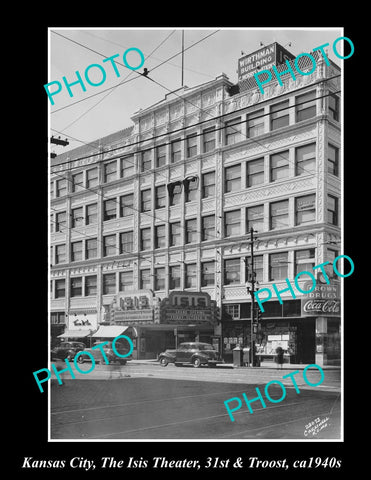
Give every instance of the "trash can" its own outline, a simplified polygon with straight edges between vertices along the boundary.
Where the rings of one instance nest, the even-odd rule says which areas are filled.
[[[250,347],[244,347],[243,350],[243,365],[245,366],[249,366],[250,364]]]
[[[242,366],[242,363],[243,351],[238,344],[233,350],[233,366]]]

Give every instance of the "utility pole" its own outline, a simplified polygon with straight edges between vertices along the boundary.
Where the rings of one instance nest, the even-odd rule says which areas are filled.
[[[255,281],[254,260],[254,230],[251,226],[250,233],[251,255],[251,287],[250,291],[251,297],[251,339],[250,343],[251,361],[251,367],[254,367],[255,358],[255,354],[254,349],[255,343],[253,339],[254,331],[254,314],[255,310],[254,303]]]

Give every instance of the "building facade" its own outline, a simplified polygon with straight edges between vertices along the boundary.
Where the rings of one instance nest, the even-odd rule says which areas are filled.
[[[61,334],[72,336],[96,331],[100,325],[132,326],[135,358],[154,358],[162,349],[173,347],[179,342],[196,340],[211,342],[221,351],[226,361],[231,361],[233,348],[249,346],[251,341],[251,298],[248,289],[253,274],[259,288],[271,287],[274,282],[280,290],[287,287],[286,278],[293,280],[298,273],[326,261],[332,262],[341,250],[341,178],[340,69],[334,64],[328,65],[319,58],[315,72],[294,78],[282,74],[280,86],[276,79],[265,85],[264,94],[247,82],[234,85],[223,73],[214,80],[193,88],[184,87],[165,96],[163,100],[134,114],[131,127],[56,157],[51,161],[50,230],[51,335],[54,342]],[[298,292],[294,300],[289,292],[282,293],[283,303],[274,298],[264,304],[265,311],[254,334],[257,355],[261,362],[272,361],[276,345],[284,346],[286,361],[293,363],[339,364],[341,316],[338,306],[340,295],[335,279],[322,288],[318,277],[317,290],[307,295]],[[335,308],[308,308],[311,297],[337,301]],[[250,227],[256,231],[254,239],[254,265],[252,269]],[[308,277],[298,280],[303,289]]]

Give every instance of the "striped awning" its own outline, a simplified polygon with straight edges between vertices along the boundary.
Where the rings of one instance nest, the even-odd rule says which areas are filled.
[[[122,334],[129,328],[128,326],[108,325],[101,325],[99,328],[92,336],[93,337],[98,338],[96,337],[103,338],[114,338]]]
[[[63,334],[59,335],[58,334],[58,338],[82,338],[86,337],[91,334],[91,330],[81,330],[77,329],[75,330],[66,330]]]

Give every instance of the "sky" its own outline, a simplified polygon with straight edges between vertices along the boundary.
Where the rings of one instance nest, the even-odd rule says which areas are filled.
[[[48,82],[60,82],[64,88],[52,97],[55,103],[51,105],[45,90],[45,101],[48,105],[49,115],[49,134],[69,140],[67,147],[52,145],[51,151],[58,155],[72,149],[133,125],[131,116],[140,109],[144,109],[162,100],[171,91],[181,88],[182,75],[181,62],[182,28],[123,29],[91,28],[57,28],[49,27]],[[308,53],[318,46],[329,43],[327,56],[341,67],[343,62],[334,54],[332,45],[337,38],[344,35],[342,28],[303,28],[293,29],[261,28],[231,29],[215,26],[215,28],[184,28],[184,86],[192,87],[211,81],[222,73],[226,74],[231,82],[237,83],[237,71],[238,59],[245,54],[249,54],[270,43],[278,42],[293,54]],[[126,68],[123,62],[123,55],[126,49],[138,48],[144,55],[144,64],[136,71]],[[106,78],[100,86],[88,85],[83,74],[91,64],[101,65],[106,73]],[[80,73],[86,88],[84,92],[80,85],[71,86],[72,98],[68,93],[61,77],[72,83],[77,80],[76,70]],[[142,61],[139,54],[132,49],[126,56],[127,63],[135,68]],[[103,79],[99,67],[93,67],[88,71],[92,83],[98,83]],[[118,77],[110,61],[102,61],[117,54]],[[149,71],[149,75],[157,84],[140,75],[145,66]],[[49,86],[51,93],[57,89],[57,83]]]

